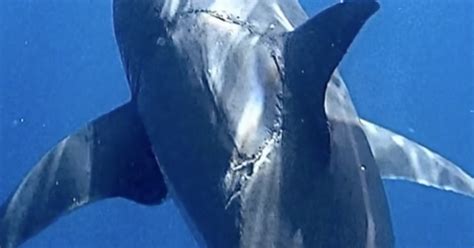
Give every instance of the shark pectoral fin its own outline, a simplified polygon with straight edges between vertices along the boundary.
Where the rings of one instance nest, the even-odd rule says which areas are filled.
[[[0,247],[5,248],[15,247],[45,228],[59,217],[73,210],[92,202],[111,197],[123,197],[142,204],[158,204],[165,198],[167,191],[164,180],[154,156],[146,134],[133,104],[129,103],[95,120],[74,134],[67,137],[46,154],[24,179],[15,191],[0,209]]]
[[[471,197],[474,197],[474,178],[450,161],[422,146],[402,136],[362,119],[361,122],[368,139],[377,164],[378,164],[382,178],[387,179],[404,180],[443,190],[451,191]]]

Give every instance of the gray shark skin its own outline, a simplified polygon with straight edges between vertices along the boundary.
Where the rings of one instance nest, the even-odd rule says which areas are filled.
[[[357,123],[333,122],[329,131],[324,110],[324,95],[327,82],[345,51],[365,19],[378,8],[374,2],[339,4],[327,10],[289,34],[284,26],[296,21],[285,17],[290,6],[275,7],[272,1],[248,2],[256,6],[250,12],[229,7],[229,2],[218,1],[213,4],[177,1],[165,2],[144,1],[138,4],[127,1],[116,1],[114,7],[116,35],[139,112],[173,197],[186,217],[200,244],[210,247],[390,247],[392,242],[389,214],[380,178],[361,127]],[[121,23],[138,22],[134,27],[149,27],[148,22],[154,22],[157,30],[146,33],[126,25]],[[274,14],[271,9],[280,8],[284,16],[252,16],[253,12]],[[350,144],[351,136],[361,144]],[[226,8],[226,12],[219,12],[219,4]],[[306,52],[312,52],[314,56],[301,56]],[[368,169],[361,173],[361,165]],[[314,46],[305,43],[314,41]],[[183,172],[194,177],[183,176]]]
[[[156,205],[169,198],[176,202],[201,247],[392,247],[394,243],[388,207],[381,177],[393,177],[418,182],[422,179],[424,184],[473,196],[472,178],[440,158],[436,161],[441,173],[451,176],[449,181],[427,178],[416,173],[410,155],[417,154],[430,165],[433,153],[369,122],[360,121],[345,85],[336,68],[361,26],[379,7],[374,1],[348,1],[335,5],[309,20],[297,2],[292,0],[206,0],[114,0],[114,24],[116,37],[132,95],[132,101],[101,117],[62,141],[41,159],[0,209],[0,248],[16,247],[63,215],[85,205],[110,197],[121,197],[146,205]],[[398,159],[388,159],[393,149],[403,155],[405,165],[400,168]]]

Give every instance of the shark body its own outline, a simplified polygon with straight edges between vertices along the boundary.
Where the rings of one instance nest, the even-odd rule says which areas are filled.
[[[362,24],[378,8],[375,2],[338,4],[306,23],[304,13],[296,2],[250,1],[243,3],[224,1],[203,2],[193,1],[144,2],[130,6],[130,1],[115,1],[115,17],[116,35],[132,89],[136,89],[135,94],[137,108],[167,182],[168,188],[191,226],[200,244],[207,247],[390,247],[392,242],[391,229],[387,205],[380,178],[368,144],[351,103],[336,108],[345,108],[328,124],[324,104],[326,84],[342,56]],[[314,56],[304,56],[305,52],[315,52]],[[149,28],[154,21],[158,31]],[[133,28],[138,26],[146,28],[147,32]],[[171,129],[173,136],[167,138]],[[136,20],[136,25],[127,25]]]
[[[200,244],[205,247],[390,247],[394,244],[388,208],[379,170],[380,164],[392,165],[398,162],[378,159],[387,157],[386,149],[376,150],[372,141],[384,142],[404,151],[402,145],[391,138],[395,135],[370,123],[361,124],[341,77],[335,68],[364,22],[379,6],[371,1],[341,3],[308,20],[298,3],[291,1],[248,1],[244,4],[233,1],[143,1],[115,0],[114,5],[114,21],[116,36],[132,94],[132,101],[95,121],[76,134],[67,138],[42,159],[3,207],[0,231],[0,246],[14,247],[38,231],[61,214],[100,199],[119,196],[144,204],[159,204],[168,196],[177,203]],[[35,201],[44,212],[32,212],[27,203],[37,195],[48,196]],[[403,170],[395,174],[415,181],[420,175]],[[29,225],[25,213],[39,220],[37,225]],[[432,158],[429,151],[421,150],[420,154]],[[458,191],[469,194],[468,186]],[[416,143],[410,151],[420,151]]]

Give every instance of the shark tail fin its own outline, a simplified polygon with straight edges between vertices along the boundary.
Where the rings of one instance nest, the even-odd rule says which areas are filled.
[[[369,122],[365,120],[361,120],[362,125],[369,141],[371,148],[379,168],[382,178],[387,179],[400,180],[404,180],[443,190],[450,191],[474,198],[474,178],[450,161],[430,150],[402,136]]]
[[[26,176],[16,190],[0,208],[0,247],[5,248],[15,247],[45,228],[59,217],[87,204],[106,198],[121,197],[146,205],[159,204],[165,197],[167,192],[164,181],[141,122],[137,115],[134,103],[128,103],[92,122],[74,134],[67,137],[46,154]]]

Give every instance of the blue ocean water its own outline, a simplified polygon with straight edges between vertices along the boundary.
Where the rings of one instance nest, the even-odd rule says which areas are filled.
[[[73,0],[1,0],[0,8],[0,202],[4,200],[41,156],[46,151],[64,137],[89,121],[127,101],[129,94],[113,35],[111,13],[111,1]],[[407,0],[397,1],[381,0],[381,9],[364,28],[342,63],[342,73],[361,116],[401,133],[441,153],[474,175],[474,4],[471,0]],[[22,247],[196,247],[190,233],[173,204],[168,202],[158,207],[144,207],[119,199],[114,199],[98,203],[75,212],[60,220]],[[386,182],[386,186],[398,247],[436,247],[449,248],[474,246],[474,200],[450,193],[402,182]],[[304,0],[303,5],[311,15],[336,1],[331,0],[317,1]]]

